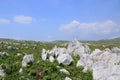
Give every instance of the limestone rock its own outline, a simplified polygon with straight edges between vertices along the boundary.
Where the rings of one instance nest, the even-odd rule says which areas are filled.
[[[6,52],[0,52],[0,56],[8,56],[8,53]]]
[[[77,66],[82,66],[86,69],[83,71],[87,71],[87,69],[91,69],[91,68],[93,64],[93,60],[90,59],[89,54],[82,54],[80,60],[79,59],[76,66],[79,67]]]
[[[103,51],[106,51],[110,53],[112,53],[112,51],[108,48],[107,48]]]
[[[70,74],[67,70],[63,68],[64,69],[60,69],[60,71],[68,75],[70,75]]]
[[[93,76],[94,80],[116,80],[120,80],[120,65],[114,65],[105,63],[105,62],[100,61],[95,63],[94,62],[93,69]],[[115,78],[116,79],[114,79],[114,78]]]
[[[82,54],[89,54],[90,52],[90,50],[88,46],[79,42],[78,40],[74,40],[68,44],[68,48],[67,49],[69,54],[74,56],[79,55],[80,56]]]
[[[44,48],[42,51],[42,59],[45,61],[47,58],[48,53]]]
[[[17,56],[19,56],[23,54],[17,53]]]
[[[78,60],[76,67],[77,65],[77,67],[80,66],[84,67],[85,66],[85,62],[81,60]]]
[[[23,58],[22,63],[22,67],[24,67],[28,64],[27,63],[31,61],[32,63],[34,60],[34,59],[33,55],[32,55],[28,54],[30,55],[25,55]]]
[[[5,76],[4,70],[0,67],[0,76],[3,76],[1,77]]]
[[[67,77],[66,76],[65,80],[73,80],[71,78]]]
[[[12,50],[14,48],[11,46],[7,46],[8,51],[9,50]]]
[[[23,69],[21,68],[20,67],[19,73],[22,74],[23,73]]]
[[[55,57],[57,57],[59,53],[58,51],[60,50],[58,50],[59,48],[58,49],[56,45],[50,52],[51,55]]]
[[[60,63],[61,63],[65,65],[70,65],[70,64],[73,60],[71,56],[68,54],[63,54],[59,55],[57,59],[60,65]]]
[[[49,59],[50,62],[53,62],[54,61],[54,57],[52,56],[50,56]]]
[[[112,52],[115,53],[117,53],[120,57],[120,48],[116,47],[114,47],[113,49],[112,47]]]
[[[95,60],[97,61],[98,57],[102,54],[102,51],[98,49],[96,49],[91,53],[90,57]]]

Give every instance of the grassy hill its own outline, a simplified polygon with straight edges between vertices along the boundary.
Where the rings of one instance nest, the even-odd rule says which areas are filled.
[[[20,40],[6,39],[0,39],[0,52],[6,52],[10,55],[8,56],[0,56],[0,66],[3,70],[4,69],[6,76],[3,78],[6,80],[38,80],[65,80],[66,75],[67,76],[71,78],[73,80],[91,80],[93,79],[91,70],[85,73],[82,72],[83,68],[84,67],[76,67],[76,64],[79,59],[79,57],[74,57],[74,59],[73,63],[69,66],[67,66],[59,64],[58,63],[56,60],[52,63],[48,61],[43,61],[41,57],[41,53],[43,48],[50,50],[51,49],[56,45],[56,41],[55,43],[51,42],[47,42],[33,41]],[[34,62],[32,63],[28,63],[27,67],[24,67],[22,73],[19,73],[19,71],[21,67],[23,57],[27,54],[33,54],[34,58]],[[70,73],[70,75],[68,75],[59,71],[59,68],[56,67],[59,66],[60,68],[64,68],[68,70]],[[12,46],[12,48],[11,50],[7,49],[8,46]],[[63,43],[60,40],[59,44]],[[3,77],[0,77],[0,80],[2,80]],[[18,56],[17,55],[17,54],[22,54]]]
[[[110,48],[111,49],[113,47],[120,47],[120,38],[116,38],[112,39],[108,39],[104,40],[92,41],[88,41],[85,43],[89,43],[91,48],[93,49],[94,47],[94,49],[97,48],[101,49]]]
[[[53,63],[52,63],[48,61],[46,62],[41,59],[41,52],[43,48],[47,49],[48,50],[52,49],[55,45],[59,45],[58,46],[65,43],[67,43],[70,41],[64,41],[58,40],[50,42],[33,41],[29,40],[30,41],[25,40],[21,40],[9,39],[1,38],[0,41],[0,52],[6,52],[10,55],[5,57],[4,56],[0,56],[0,64],[1,66],[4,70],[6,74],[6,76],[4,78],[6,80],[28,80],[26,79],[33,80],[64,80],[66,76],[67,76],[74,80],[93,80],[92,73],[93,72],[89,71],[86,73],[82,73],[83,67],[76,67],[76,64],[79,59],[79,57],[74,57],[74,62],[69,66],[59,65],[57,61],[56,61]],[[117,38],[108,40],[90,41],[83,41],[88,44],[91,50],[93,50],[97,48],[101,49],[116,47],[120,47],[120,38]],[[25,54],[33,54],[35,59],[33,63],[29,63],[27,67],[23,68],[23,72],[21,75],[19,72],[20,69],[22,64],[22,60]],[[61,73],[57,67],[58,66],[60,66],[60,68],[64,68],[68,70],[70,73],[70,75],[67,75],[63,73]],[[12,50],[8,50],[7,48],[8,46],[12,46],[13,48]],[[17,56],[18,53],[22,54],[19,56]],[[0,80],[2,79],[2,77],[0,77]]]

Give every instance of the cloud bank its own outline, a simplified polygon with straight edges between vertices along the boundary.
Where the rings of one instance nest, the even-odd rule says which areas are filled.
[[[19,16],[15,16],[14,18],[14,22],[26,24],[28,24],[32,23],[33,19],[32,17],[28,16],[21,15]]]
[[[9,24],[10,22],[10,20],[2,18],[0,18],[0,24]]]
[[[80,22],[76,20],[73,20],[73,21],[67,24],[62,24],[64,25],[60,26],[60,31],[64,32],[68,34],[71,34],[72,36],[76,36],[81,39],[89,39],[87,38],[92,39],[96,39],[109,38],[120,35],[120,25],[111,20],[103,21],[105,22],[91,22],[93,23]]]

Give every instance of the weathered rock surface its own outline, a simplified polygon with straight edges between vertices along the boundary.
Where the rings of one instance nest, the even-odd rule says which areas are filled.
[[[50,56],[49,59],[50,62],[53,62],[54,61],[54,57],[52,56]]]
[[[30,55],[25,55],[23,58],[22,63],[22,67],[26,67],[27,63],[31,61],[32,63],[34,60],[34,59],[33,55],[29,54]]]
[[[80,41],[75,40],[69,43],[68,44],[67,50],[66,48],[58,48],[55,46],[51,51],[47,51],[43,49],[42,54],[42,59],[44,60],[48,59],[48,55],[50,56],[49,59],[50,62],[53,62],[55,58],[56,60],[57,58],[58,63],[61,64],[61,63],[65,65],[70,65],[73,60],[73,58],[71,57],[79,55],[80,57],[80,61],[79,59],[76,65],[78,68],[78,66],[82,66],[84,67],[83,72],[87,72],[87,70],[92,70],[93,72],[93,76],[94,80],[120,80],[120,52],[120,48],[116,47],[112,48],[112,50],[111,50],[108,48],[104,49],[106,50],[95,49],[92,53],[91,51],[87,45],[79,42]],[[67,77],[66,78],[65,80],[72,80]],[[61,71],[68,73],[66,71],[62,69]]]
[[[8,53],[6,52],[0,52],[0,56],[8,56]]]
[[[62,54],[68,54],[67,49],[65,48],[59,48],[58,46],[58,49],[56,45],[49,53],[51,55],[55,57],[57,57]]]
[[[82,54],[89,54],[90,52],[90,50],[88,46],[79,42],[80,41],[74,40],[68,44],[68,48],[67,49],[69,54],[74,56],[79,55],[80,56]]]
[[[93,76],[94,80],[120,80],[120,65],[114,65],[108,64],[104,62],[99,61],[99,62],[94,63],[93,68]]]
[[[42,51],[42,59],[45,61],[47,58],[48,53],[44,48]]]
[[[70,64],[73,60],[71,56],[68,54],[62,54],[60,55],[59,55],[57,59],[59,64],[61,63],[65,65],[70,65]]]
[[[9,50],[12,50],[14,48],[11,46],[7,46],[8,51]]]
[[[113,49],[112,47],[112,52],[115,53],[117,53],[120,57],[120,48],[116,47],[114,47]]]
[[[89,57],[89,54],[82,54],[80,60],[79,59],[76,66],[79,67],[77,66],[81,66],[85,67],[86,71],[87,69],[91,69],[91,68],[93,64],[93,60]],[[85,70],[84,69],[84,71],[85,71]]]
[[[1,77],[5,76],[4,70],[0,67],[0,76],[3,76]]]
[[[60,69],[60,71],[68,75],[70,75],[69,71],[67,71],[67,70],[63,68],[64,69]]]
[[[65,80],[73,80],[71,78],[67,77],[66,76]]]
[[[88,55],[84,54],[83,57],[81,54],[81,57],[79,61],[77,62],[77,66],[83,66],[84,68],[83,72],[84,71],[86,72],[88,69],[93,70],[93,76],[94,80],[120,80],[120,57],[118,54],[119,53],[113,53],[111,50],[107,49],[106,49],[102,51],[98,49],[94,49],[96,50],[94,51],[90,54],[86,54]]]
[[[19,73],[22,74],[23,73],[23,69],[21,68],[20,67]]]

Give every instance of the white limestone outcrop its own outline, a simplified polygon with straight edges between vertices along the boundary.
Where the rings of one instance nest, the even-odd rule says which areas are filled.
[[[93,76],[94,80],[120,80],[120,65],[116,65],[108,64],[102,61],[101,61],[94,63],[92,70],[93,68]]]
[[[0,52],[0,56],[8,56],[8,53],[6,52]]]
[[[23,58],[22,63],[22,67],[26,67],[27,63],[31,61],[32,63],[34,60],[34,58],[32,54],[28,54],[30,55],[25,55]]]
[[[59,55],[57,59],[59,64],[61,63],[65,65],[70,65],[73,60],[71,56],[68,54],[63,54]]]
[[[71,78],[67,77],[66,76],[65,80],[73,80]]]
[[[0,76],[4,77],[5,75],[5,74],[4,70],[0,67]]]
[[[64,69],[60,69],[59,71],[64,73],[68,75],[70,75],[69,71],[67,71],[67,70],[63,68]]]

